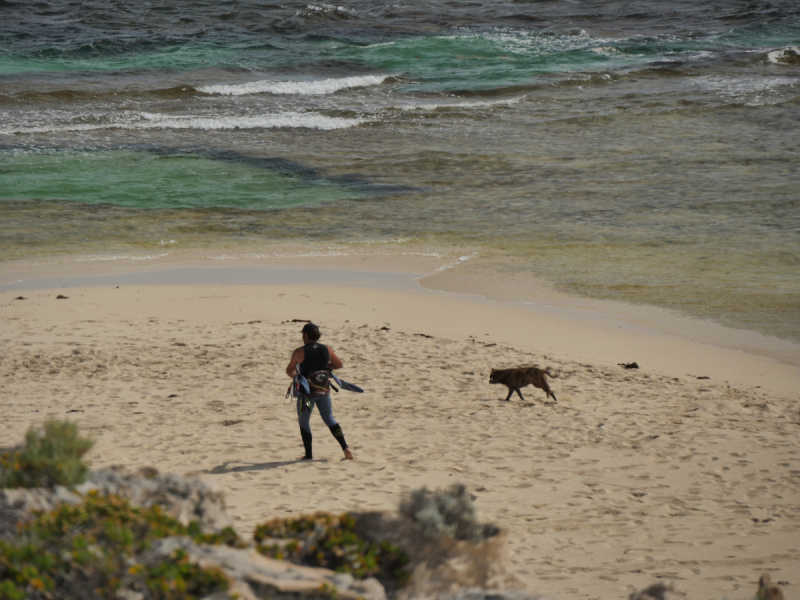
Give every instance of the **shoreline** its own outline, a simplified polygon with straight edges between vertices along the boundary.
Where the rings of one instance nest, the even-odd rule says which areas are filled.
[[[69,289],[78,292],[100,289],[164,288],[172,290],[208,288],[235,295],[237,288],[262,288],[272,291],[285,287],[325,296],[331,289],[352,304],[371,302],[380,307],[384,321],[418,333],[460,338],[470,337],[487,343],[506,344],[533,352],[552,354],[571,360],[611,367],[636,362],[641,369],[677,377],[701,377],[736,386],[756,386],[781,394],[794,394],[800,387],[800,368],[771,358],[689,340],[653,329],[642,323],[628,322],[614,316],[572,307],[527,303],[496,302],[478,296],[426,289],[414,273],[386,273],[359,270],[339,271],[311,269],[204,269],[182,268],[101,276],[54,278],[0,285],[0,303],[13,302],[12,294],[23,291],[40,292]],[[451,316],[459,313],[462,324],[454,325]],[[177,275],[184,278],[179,284],[170,283]],[[258,275],[271,281],[263,284]],[[86,286],[86,281],[93,281],[95,285]],[[317,284],[308,282],[318,277]],[[230,279],[242,279],[235,284]]]
[[[532,297],[510,299],[502,295],[492,297],[491,291],[470,291],[459,278],[458,270],[469,257],[434,255],[377,255],[325,256],[236,259],[221,261],[182,258],[138,265],[94,262],[31,266],[25,265],[0,265],[0,302],[11,292],[105,286],[128,286],[325,285],[409,293],[470,304],[500,311],[507,309],[532,318],[534,332],[547,331],[546,342],[551,350],[587,361],[610,363],[610,344],[599,341],[609,336],[624,346],[626,336],[631,342],[631,353],[640,352],[639,357],[620,358],[619,362],[646,362],[662,370],[689,371],[688,362],[678,356],[701,357],[704,352],[730,361],[745,373],[758,371],[758,384],[771,386],[769,378],[789,379],[775,388],[790,393],[800,389],[800,345],[752,331],[735,329],[658,307],[571,296],[554,290],[547,282],[537,281]],[[751,375],[735,376],[732,370],[714,368],[712,372],[728,381],[743,385]],[[667,344],[663,352],[653,347],[659,340]],[[547,320],[558,320],[558,326],[551,326]],[[570,332],[560,337],[558,329]],[[702,370],[703,361],[694,370]],[[513,336],[517,344],[523,341]]]

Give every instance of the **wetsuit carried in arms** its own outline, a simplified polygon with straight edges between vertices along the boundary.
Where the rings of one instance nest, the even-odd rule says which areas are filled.
[[[327,375],[324,376],[326,385],[322,388],[315,386],[314,378],[309,376],[319,371],[327,370],[330,359],[330,354],[327,346],[317,341],[310,341],[303,346],[304,359],[300,364],[300,373],[308,379],[312,389],[311,397],[318,409],[323,420],[339,443],[343,451],[348,448],[341,427],[334,418],[332,412],[332,404],[327,383]],[[311,411],[306,409],[304,404],[298,399],[298,415],[302,438],[304,446],[306,459],[312,459],[312,436],[310,428],[310,421]]]

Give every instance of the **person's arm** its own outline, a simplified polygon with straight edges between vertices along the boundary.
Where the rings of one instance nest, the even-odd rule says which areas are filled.
[[[304,360],[304,351],[302,347],[296,349],[292,354],[289,365],[287,366],[286,371],[287,375],[293,378],[296,373],[296,365],[300,363]]]
[[[327,346],[330,355],[329,359],[328,368],[331,370],[341,369],[343,367],[343,363],[341,359],[336,355],[333,349],[329,346]]]

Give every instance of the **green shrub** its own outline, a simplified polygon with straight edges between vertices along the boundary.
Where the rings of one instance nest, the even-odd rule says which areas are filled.
[[[227,579],[222,571],[217,568],[202,568],[190,562],[184,551],[179,549],[174,552],[172,559],[147,568],[144,574],[145,584],[150,597],[167,600],[188,600],[193,598],[206,596],[216,591],[225,590],[229,587]]]
[[[445,489],[432,492],[425,487],[413,491],[402,499],[399,510],[400,514],[414,521],[419,532],[425,537],[433,540],[450,537],[460,540],[466,540],[477,543],[498,533],[497,527],[478,525],[473,502],[464,485],[456,484]]]
[[[142,591],[147,598],[164,600],[201,598],[215,591],[228,589],[228,582],[223,573],[216,569],[204,569],[190,563],[182,551],[178,551],[168,560],[153,567],[137,564],[137,556],[148,549],[155,540],[171,536],[190,536],[198,543],[226,543],[239,546],[245,546],[231,529],[212,535],[203,534],[195,522],[186,527],[170,517],[163,514],[158,506],[147,508],[131,507],[127,500],[116,496],[100,496],[92,491],[81,505],[62,504],[55,511],[39,515],[33,520],[20,526],[14,539],[0,543],[0,600],[55,598],[66,600],[81,600],[85,598],[115,598],[119,588]]]
[[[40,435],[34,428],[27,431],[25,445],[22,449],[10,451],[0,454],[0,487],[6,488],[23,487],[51,487],[56,485],[73,486],[84,482],[88,471],[88,465],[81,460],[94,443],[90,438],[79,437],[76,425],[65,421],[49,420],[44,425],[44,434]]]
[[[356,533],[356,520],[351,514],[334,515],[319,512],[312,515],[289,519],[274,519],[256,527],[254,534],[257,549],[261,554],[274,558],[308,566],[323,567],[339,572],[351,574],[356,580],[374,576],[390,591],[408,584],[410,576],[406,567],[410,561],[408,556],[399,548],[386,541],[376,542],[365,540]],[[276,543],[275,540],[285,540],[285,543]]]

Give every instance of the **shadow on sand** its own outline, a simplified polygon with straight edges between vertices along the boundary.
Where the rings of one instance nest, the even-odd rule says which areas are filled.
[[[222,464],[211,469],[207,469],[198,471],[203,474],[224,474],[251,471],[263,471],[296,464],[310,462],[302,460],[291,460],[289,461],[284,461],[261,463],[243,463],[239,461],[229,461]],[[312,462],[327,462],[327,459],[317,459]],[[231,463],[237,464],[231,468]]]

